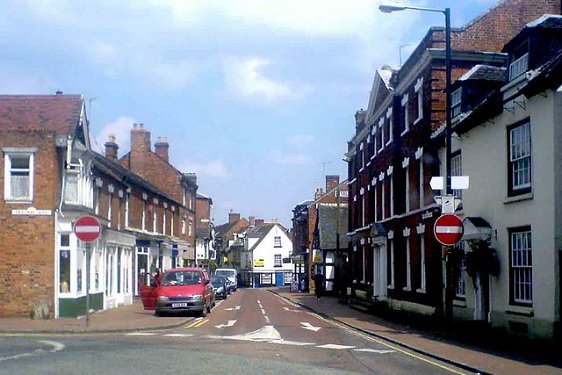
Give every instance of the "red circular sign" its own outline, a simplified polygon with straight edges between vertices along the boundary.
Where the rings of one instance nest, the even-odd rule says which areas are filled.
[[[434,225],[434,234],[437,240],[442,244],[446,246],[450,246],[454,245],[459,242],[463,235],[464,231],[464,227],[461,219],[457,216],[453,214],[442,214],[436,221]]]
[[[96,241],[99,237],[101,233],[101,225],[99,221],[95,217],[91,216],[82,216],[75,222],[74,227],[74,231],[78,239],[84,242],[92,242]]]

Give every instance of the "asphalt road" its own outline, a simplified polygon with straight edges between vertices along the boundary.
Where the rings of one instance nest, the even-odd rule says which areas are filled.
[[[172,330],[94,335],[0,336],[0,374],[174,374],[178,373],[219,374],[465,374],[465,371],[389,344],[374,338],[333,323],[289,303],[277,296],[262,290],[240,289],[225,301],[221,301],[207,318],[193,318],[186,325]]]

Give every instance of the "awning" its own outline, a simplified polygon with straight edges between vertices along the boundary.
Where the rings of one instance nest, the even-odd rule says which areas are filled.
[[[462,236],[461,240],[491,240],[493,231],[491,225],[484,219],[480,217],[467,217],[463,219],[464,231],[463,238]]]

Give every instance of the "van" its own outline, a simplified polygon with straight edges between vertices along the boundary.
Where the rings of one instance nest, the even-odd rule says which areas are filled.
[[[236,269],[226,268],[218,268],[217,270],[216,268],[214,275],[221,276],[227,278],[230,282],[234,292],[237,288],[237,271]]]

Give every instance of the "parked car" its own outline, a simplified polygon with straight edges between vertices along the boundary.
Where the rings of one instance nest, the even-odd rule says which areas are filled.
[[[215,298],[219,298],[226,299],[228,295],[229,293],[230,295],[229,283],[228,279],[225,278],[221,276],[212,275],[214,276],[211,276],[211,283],[213,287],[215,294]]]
[[[237,270],[229,268],[218,268],[217,270],[216,268],[214,275],[226,277],[230,282],[231,284],[232,291],[236,291],[237,287]]]
[[[159,316],[165,313],[176,312],[194,312],[203,317],[210,313],[215,304],[215,293],[207,271],[201,268],[189,267],[187,268],[178,268],[167,270],[162,276],[159,282],[154,282],[149,286],[142,286],[140,292],[143,305],[145,310],[155,310],[155,315]]]

